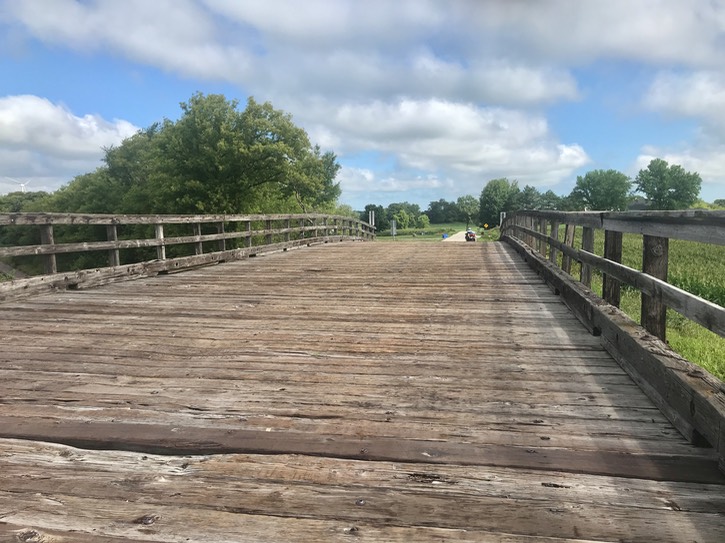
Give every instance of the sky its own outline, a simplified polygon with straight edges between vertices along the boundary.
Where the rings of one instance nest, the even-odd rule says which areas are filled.
[[[569,194],[579,176],[596,169],[616,169],[633,178],[655,157],[700,173],[704,201],[725,198],[725,0],[67,0],[0,0],[0,194],[21,190],[54,190],[103,164],[104,149],[163,119],[176,120],[193,93],[222,94],[244,105],[249,96],[287,112],[323,150],[336,152],[340,165],[341,202],[359,210],[366,205],[408,201],[426,209],[431,201],[479,194],[489,180],[503,177],[562,195]]]

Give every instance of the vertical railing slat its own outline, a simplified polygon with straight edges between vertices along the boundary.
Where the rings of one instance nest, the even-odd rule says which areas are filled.
[[[643,235],[643,272],[667,282],[668,268],[668,252],[669,238]],[[667,316],[666,307],[662,302],[660,297],[651,297],[643,293],[641,309],[641,325],[648,331],[664,341],[666,337],[666,322]]]
[[[621,264],[622,256],[622,233],[613,231],[605,231],[605,258]],[[604,273],[603,282],[603,291],[602,298],[615,307],[619,307],[621,300],[621,282],[610,276]]]

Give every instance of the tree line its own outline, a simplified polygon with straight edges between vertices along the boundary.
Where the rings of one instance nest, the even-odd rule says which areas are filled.
[[[333,152],[324,152],[310,141],[306,132],[294,124],[289,114],[250,98],[242,111],[237,100],[228,100],[223,95],[195,93],[188,102],[180,104],[182,113],[178,121],[164,120],[143,129],[117,146],[104,149],[103,165],[94,171],[78,176],[53,193],[37,192],[33,193],[17,192],[0,198],[0,212],[30,211],[127,214],[222,214],[336,212],[341,188],[335,179],[340,167]]]
[[[387,208],[370,203],[360,214],[361,220],[367,220],[370,212],[374,210],[378,231],[387,230],[394,218],[399,228],[424,228],[431,224],[462,222],[493,226],[499,224],[501,213],[519,210],[550,210],[573,211],[591,210],[604,211],[618,211],[634,208],[659,210],[686,209],[694,206],[714,209],[725,208],[725,199],[716,200],[710,205],[698,199],[702,181],[697,172],[688,172],[678,165],[671,165],[661,159],[653,159],[645,169],[640,170],[634,180],[616,170],[593,170],[578,178],[570,195],[560,196],[549,190],[542,192],[529,184],[520,189],[517,181],[501,178],[488,181],[478,199],[471,195],[459,197],[455,202],[442,199],[430,202],[426,210],[422,211],[418,205],[407,202],[390,204]]]
[[[432,224],[464,222],[468,225],[498,224],[500,213],[519,209],[598,210],[623,210],[635,203],[651,209],[686,208],[697,204],[701,183],[700,175],[656,158],[632,180],[617,170],[595,170],[578,177],[570,195],[560,196],[549,190],[543,193],[529,185],[520,188],[517,181],[504,178],[489,180],[478,197],[467,195],[450,202],[443,199],[431,202],[426,210],[408,202],[393,203],[386,207],[369,203],[361,213],[337,202],[342,189],[335,180],[340,167],[334,153],[321,151],[320,147],[312,144],[306,132],[292,122],[291,116],[267,103],[260,104],[251,97],[242,110],[237,100],[229,100],[222,95],[195,93],[188,102],[180,104],[182,113],[177,121],[164,120],[143,129],[117,146],[104,149],[103,165],[94,171],[79,175],[55,192],[16,192],[0,197],[0,212],[32,211],[125,214],[217,214],[326,212],[354,216],[367,220],[370,211],[375,211],[378,231],[387,230],[394,219],[399,228],[425,228]]]

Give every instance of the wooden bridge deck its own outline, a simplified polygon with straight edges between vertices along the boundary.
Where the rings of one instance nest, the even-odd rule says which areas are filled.
[[[503,244],[346,243],[328,245],[82,291],[69,291],[2,304],[0,327],[0,541],[41,542],[337,542],[498,541],[512,543],[540,541],[725,541],[725,481],[710,450],[690,447],[552,292]]]

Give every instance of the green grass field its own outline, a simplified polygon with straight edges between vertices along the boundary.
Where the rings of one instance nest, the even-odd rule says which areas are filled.
[[[725,247],[678,240],[670,240],[669,257],[668,282],[676,286],[719,305],[725,306]],[[719,378],[725,380],[725,339],[684,317],[672,310],[668,310],[667,341],[673,350],[692,362],[702,367]],[[642,237],[634,234],[623,234],[623,265],[642,270]],[[621,309],[635,321],[640,323],[641,295],[635,288],[623,286],[622,290]],[[603,256],[604,236],[602,231],[596,231],[595,236],[595,253]],[[602,273],[595,272],[593,276],[592,288],[598,295],[602,293]],[[572,276],[579,278],[579,266],[572,266]],[[580,237],[574,242],[577,247],[581,246]]]

